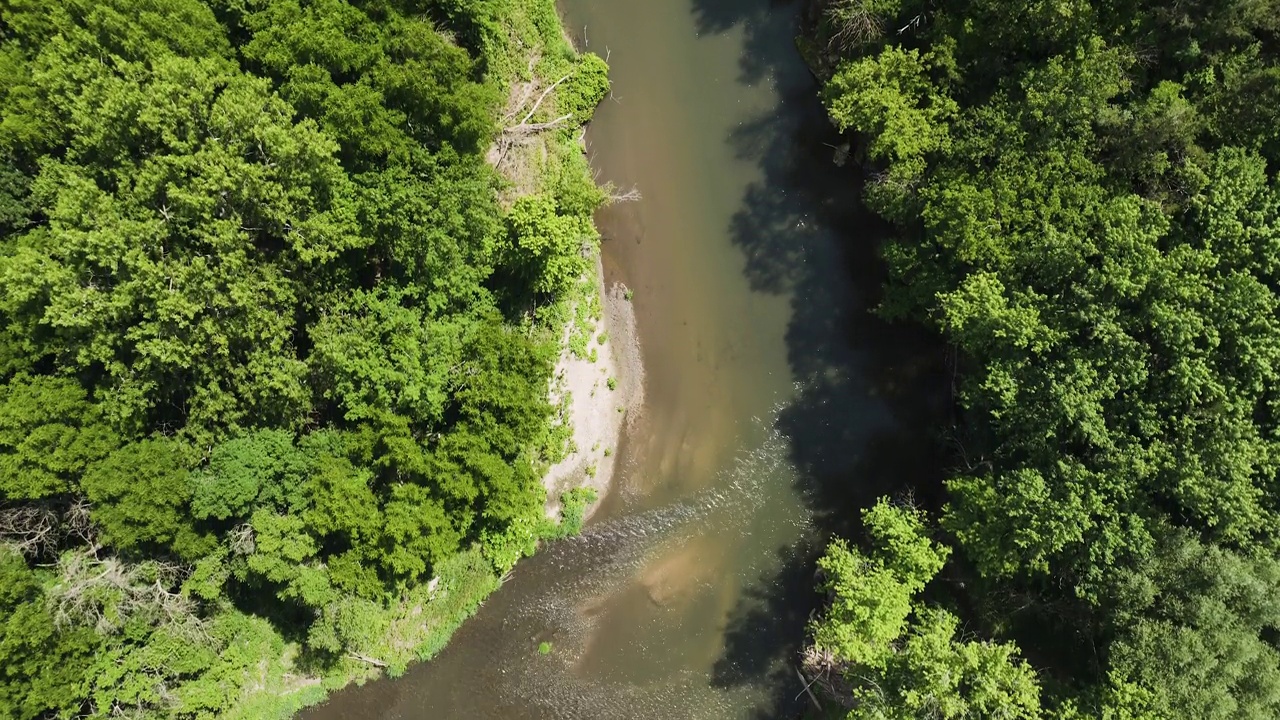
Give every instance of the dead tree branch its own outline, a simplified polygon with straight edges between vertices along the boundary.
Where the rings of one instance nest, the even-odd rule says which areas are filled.
[[[515,136],[520,136],[534,134],[559,127],[566,121],[572,118],[572,114],[566,114],[548,122],[536,123],[528,123],[522,122],[521,124],[507,128],[503,132],[504,135]]]
[[[233,528],[228,534],[228,546],[233,554],[245,556],[253,554],[256,549],[255,535],[253,527],[248,523],[244,523]]]
[[[27,505],[0,509],[0,539],[12,543],[20,553],[29,558],[54,552],[60,543],[62,530],[59,514],[51,508],[43,505]]]
[[[195,614],[195,603],[178,590],[190,571],[186,566],[174,563],[155,561],[133,564],[114,557],[98,559],[90,547],[79,551],[64,553],[58,562],[59,581],[47,592],[55,623],[60,627],[77,626],[92,626],[104,633],[116,629],[131,617],[142,615],[158,625],[200,633],[203,625]]]
[[[828,45],[830,50],[838,50],[856,47],[876,41],[884,35],[884,22],[865,0],[836,0],[825,11],[826,18],[832,30]]]
[[[642,196],[638,188],[632,187],[631,189],[621,192],[615,191],[617,190],[612,187],[608,188],[609,194],[607,199],[610,204],[629,202],[633,202],[641,200]]]
[[[357,653],[347,653],[345,657],[372,665],[381,668],[387,668],[389,664],[379,659],[367,656]]]
[[[60,502],[43,502],[8,505],[0,504],[0,541],[11,543],[18,551],[28,558],[47,557],[55,556],[59,550],[72,545],[86,545],[96,548],[96,534],[90,519],[88,501],[81,496],[67,504]]]
[[[527,114],[523,117],[518,125],[524,125],[534,115],[541,104],[557,86],[569,78],[572,73],[568,73],[562,77],[550,86],[544,90]]]

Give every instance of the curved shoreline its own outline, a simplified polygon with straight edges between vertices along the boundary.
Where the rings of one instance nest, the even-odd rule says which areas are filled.
[[[557,405],[568,398],[568,420],[572,428],[572,449],[565,458],[548,469],[543,478],[547,494],[547,510],[549,517],[559,514],[561,493],[574,488],[589,487],[596,491],[596,498],[587,511],[587,519],[595,512],[611,488],[619,457],[618,448],[624,429],[631,426],[644,406],[644,372],[634,311],[627,287],[620,282],[606,288],[600,255],[597,251],[594,265],[596,290],[601,303],[601,317],[594,321],[588,344],[598,351],[595,363],[589,358],[577,357],[566,339],[573,330],[572,324],[565,329],[565,338],[552,380],[551,399]]]

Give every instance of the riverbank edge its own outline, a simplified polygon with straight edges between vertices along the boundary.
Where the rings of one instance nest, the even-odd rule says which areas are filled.
[[[599,249],[593,252],[593,271],[590,276],[590,298],[595,298],[601,310],[591,322],[588,334],[588,353],[583,357],[571,347],[572,322],[564,330],[561,354],[556,366],[552,383],[551,398],[553,404],[563,408],[565,422],[572,428],[571,445],[567,455],[548,469],[542,478],[547,494],[546,512],[550,519],[560,515],[563,494],[578,488],[589,489],[595,496],[585,509],[585,520],[597,510],[612,486],[619,458],[617,449],[623,433],[643,409],[644,371],[630,289],[621,283],[606,286]]]
[[[826,656],[813,645],[807,629],[796,668],[797,677],[804,683],[804,692],[811,704],[796,716],[796,720],[833,720],[846,717],[856,706],[840,673],[832,677],[832,667],[824,664]],[[823,13],[828,4],[825,0],[806,0],[800,14],[794,42],[799,55],[821,89],[835,72],[838,58],[824,47],[822,40],[822,27]],[[834,163],[842,166],[848,159],[853,138],[846,138],[846,145],[835,149]],[[832,599],[828,598],[822,604],[824,612]],[[821,571],[815,570],[815,583]]]
[[[583,244],[588,268],[561,306],[560,352],[547,393],[562,423],[572,429],[567,453],[543,472],[542,483],[547,492],[546,515],[553,521],[564,512],[562,527],[571,525],[573,534],[598,507],[609,490],[617,458],[616,448],[626,421],[635,414],[643,395],[643,374],[629,290],[619,283],[606,291],[598,235]],[[288,643],[280,657],[264,663],[261,682],[225,714],[228,719],[292,718],[309,708],[323,704],[333,692],[387,675],[399,677],[410,665],[428,661],[445,647],[454,633],[505,580],[481,546],[474,546],[437,567],[434,579],[411,591],[388,614],[387,644],[399,652],[377,656],[348,655],[340,671],[313,676],[294,667],[296,647]],[[546,189],[552,182],[545,160],[572,153],[580,159],[583,176],[593,184],[583,139],[587,120],[574,126],[573,137],[554,129],[537,142],[544,163],[532,179],[511,177],[494,167],[510,184],[507,201]],[[569,40],[554,0],[516,0],[516,6],[530,16],[549,9],[557,24],[557,33],[576,60],[582,55]],[[520,63],[531,76],[543,49],[517,41],[521,50]],[[561,500],[578,487],[591,491],[586,507],[564,508]],[[575,332],[600,348],[581,358],[575,350]],[[559,93],[552,86],[539,101],[550,99],[553,106]],[[532,538],[537,543],[555,538],[555,534]],[[522,78],[512,76],[505,81],[514,87]],[[417,626],[417,632],[406,631],[405,625]],[[611,200],[602,188],[604,203]],[[533,449],[539,454],[550,448]],[[408,643],[406,635],[418,638]]]

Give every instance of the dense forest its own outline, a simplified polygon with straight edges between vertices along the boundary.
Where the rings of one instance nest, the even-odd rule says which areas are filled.
[[[829,609],[812,623],[808,665],[857,718],[1266,719],[1280,717],[1280,161],[1280,5],[1272,0],[1213,0],[1198,2],[829,0],[818,5],[801,45],[824,81],[822,95],[834,123],[853,137],[869,206],[896,229],[883,250],[891,276],[880,313],[934,327],[954,354],[956,423],[943,431],[955,462],[945,487],[916,505],[894,497],[862,511],[862,537],[834,543],[821,562]]]
[[[353,678],[430,655],[537,539],[574,530],[588,498],[571,493],[560,526],[546,519],[541,472],[566,450],[566,432],[547,396],[553,368],[596,237],[589,217],[605,196],[591,181],[575,133],[608,89],[604,62],[567,46],[551,0],[0,0],[0,613],[0,718],[277,717]],[[493,153],[517,152],[535,136],[546,137],[515,174],[495,171]],[[521,105],[508,107],[516,85],[527,91]]]

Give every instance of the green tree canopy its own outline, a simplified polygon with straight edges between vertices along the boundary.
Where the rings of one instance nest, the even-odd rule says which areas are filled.
[[[865,202],[897,228],[883,249],[890,276],[881,310],[886,316],[929,324],[953,348],[958,423],[945,431],[958,456],[940,505],[940,531],[955,551],[957,582],[942,594],[967,624],[999,645],[1015,640],[1036,663],[1046,691],[1045,711],[1064,718],[1270,717],[1276,714],[1275,626],[1262,588],[1274,596],[1277,537],[1277,377],[1280,346],[1276,168],[1280,166],[1274,98],[1280,85],[1275,42],[1280,6],[1271,0],[1224,0],[1204,3],[972,2],[948,4],[833,1],[817,30],[830,70],[821,96],[836,126],[851,133],[866,162]],[[887,716],[999,716],[992,704],[951,711],[941,690],[931,711],[915,695],[883,696]],[[922,626],[903,643],[939,648],[957,627],[946,617],[918,615]],[[1021,690],[1000,701],[1012,718],[1033,705]],[[900,590],[866,593],[877,601],[898,597],[886,637],[903,615]]]

